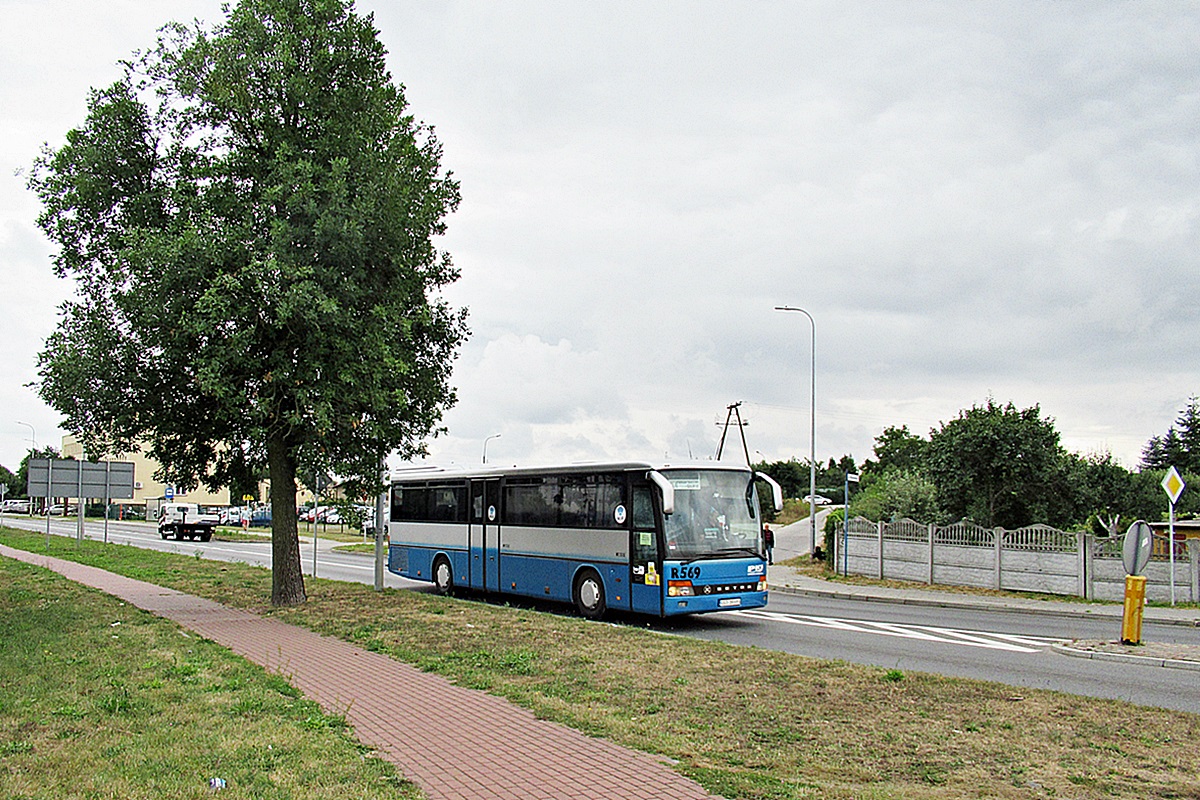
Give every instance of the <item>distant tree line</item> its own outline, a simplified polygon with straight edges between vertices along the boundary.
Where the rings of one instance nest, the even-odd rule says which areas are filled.
[[[10,498],[27,498],[28,476],[28,466],[31,459],[56,459],[61,457],[59,451],[49,446],[43,448],[30,449],[20,463],[16,472],[15,472],[0,464],[0,482],[6,486],[5,497]]]
[[[861,479],[851,496],[851,513],[876,520],[906,518],[944,524],[967,519],[986,527],[1016,528],[1038,523],[1077,529],[1087,527],[1100,534],[1122,532],[1135,519],[1158,520],[1166,517],[1168,500],[1160,484],[1169,468],[1174,465],[1188,485],[1176,510],[1184,518],[1200,514],[1200,499],[1192,489],[1200,487],[1200,399],[1193,397],[1167,432],[1148,441],[1138,470],[1126,469],[1108,453],[1081,455],[1065,451],[1052,418],[1043,416],[1039,405],[1020,410],[1010,402],[1001,406],[992,399],[963,411],[923,437],[903,426],[886,428],[875,440],[873,457],[858,466],[849,454],[818,468],[817,491],[838,502],[847,472],[857,472]],[[787,497],[803,497],[809,493],[809,463],[791,460],[756,465],[780,483]]]

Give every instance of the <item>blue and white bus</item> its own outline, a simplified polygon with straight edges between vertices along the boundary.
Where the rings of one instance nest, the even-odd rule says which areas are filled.
[[[767,602],[766,568],[756,479],[769,483],[777,511],[783,505],[779,485],[763,474],[717,461],[660,466],[635,461],[531,468],[465,470],[417,469],[393,474],[390,504],[388,570],[406,578],[433,582],[440,593],[460,588],[574,603],[583,617],[597,619],[610,609],[665,616],[764,606]]]

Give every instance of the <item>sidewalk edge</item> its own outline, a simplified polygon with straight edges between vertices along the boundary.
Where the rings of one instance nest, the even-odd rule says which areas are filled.
[[[1071,657],[1103,661],[1132,663],[1200,672],[1200,662],[1117,653],[1111,653],[1082,650],[1061,644],[1052,644],[1052,650],[1061,654]]]
[[[775,593],[843,600],[965,610],[1006,610],[1046,616],[1097,618],[1109,617],[1120,620],[1120,609],[1108,610],[1081,608],[1043,608],[1007,603],[1003,601],[971,600],[963,598],[895,597],[841,590],[794,586],[768,583],[769,591]],[[1200,627],[1200,619],[1176,619],[1147,616],[1145,620],[1160,624],[1188,627]]]

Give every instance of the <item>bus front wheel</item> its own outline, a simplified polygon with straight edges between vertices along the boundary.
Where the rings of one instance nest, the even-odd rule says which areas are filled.
[[[599,575],[594,570],[586,570],[576,579],[574,597],[576,606],[581,616],[591,620],[601,619],[605,615],[606,605],[603,583]]]
[[[433,568],[433,575],[435,587],[438,594],[445,595],[449,595],[453,590],[453,576],[452,569],[448,560],[444,557],[439,557],[436,561]]]

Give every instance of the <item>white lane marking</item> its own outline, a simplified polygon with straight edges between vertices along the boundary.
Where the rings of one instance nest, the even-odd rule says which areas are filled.
[[[752,618],[767,619],[779,622],[853,632],[888,636],[939,643],[1025,653],[1036,653],[1057,643],[1069,640],[1060,638],[1028,636],[967,630],[915,624],[904,624],[791,614],[761,610],[742,610],[730,613]]]

